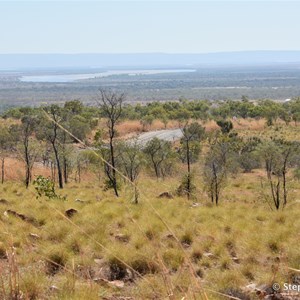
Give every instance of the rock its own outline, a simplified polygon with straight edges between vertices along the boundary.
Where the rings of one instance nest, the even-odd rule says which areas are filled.
[[[98,265],[103,266],[105,263],[105,259],[101,258],[102,259],[94,259],[94,262]]]
[[[107,264],[103,262],[102,264],[98,265],[98,262],[97,265],[99,266],[93,267],[92,275],[93,274],[92,278],[96,281],[100,278],[105,279],[107,281],[109,281],[110,280],[112,276],[111,277],[111,272],[110,268]]]
[[[86,202],[78,198],[74,200],[76,201],[75,202],[85,203]]]
[[[237,263],[238,265],[240,263],[240,259],[239,258],[234,256],[235,257],[232,257],[233,262]]]
[[[263,298],[267,296],[268,295],[273,295],[274,293],[274,291],[272,287],[268,285],[261,285],[256,288],[256,294],[261,298]]]
[[[173,199],[174,198],[172,194],[169,192],[165,192],[161,193],[158,197],[158,198],[162,198]]]
[[[169,233],[165,235],[165,238],[170,239],[174,239],[175,241],[175,238],[173,234]]]
[[[59,290],[59,288],[57,286],[53,285],[51,286],[50,287],[50,291],[54,292],[58,292]]]
[[[182,243],[181,243],[184,249],[185,248],[186,249],[190,247],[191,245],[191,244],[184,242]]]
[[[35,240],[40,239],[40,236],[36,234],[32,233],[29,233],[29,237],[30,237]]]
[[[256,292],[257,290],[257,285],[254,283],[247,285],[244,289],[247,291],[252,292]]]
[[[110,281],[103,278],[94,278],[94,281],[101,284],[105,284],[110,286],[113,287],[120,288],[124,288],[125,283],[124,282],[120,280],[116,280]]]
[[[126,281],[133,281],[134,277],[134,274],[130,269],[126,268],[126,276],[125,277]]]
[[[203,252],[203,256],[205,256],[205,257],[213,259],[216,258],[214,254],[209,252],[205,252],[204,254]]]
[[[5,216],[12,215],[19,218],[24,221],[36,226],[38,225],[38,221],[34,218],[33,217],[29,217],[25,215],[9,209],[10,210],[5,210],[7,211],[3,214],[7,215]]]
[[[91,269],[90,274],[94,281],[101,283],[105,282],[105,283],[117,281],[128,282],[132,282],[134,279],[134,272],[121,264],[115,263],[110,262],[110,263],[106,262],[105,259],[95,259],[95,264]]]
[[[108,282],[112,287],[123,288],[125,284],[124,283],[123,281],[117,280],[113,280],[115,281],[110,281]]]
[[[79,212],[75,209],[71,208],[72,209],[69,209],[65,211],[65,215],[69,218],[73,217],[74,215],[75,214]]]
[[[8,205],[9,203],[7,200],[2,198],[1,200],[0,198],[0,204]]]
[[[115,237],[115,239],[121,242],[127,243],[129,242],[129,238],[128,235],[122,234],[116,234]]]

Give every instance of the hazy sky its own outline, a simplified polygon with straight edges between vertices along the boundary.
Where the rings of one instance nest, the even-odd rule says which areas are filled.
[[[247,50],[300,50],[300,41],[299,37],[300,29],[300,1],[195,1],[191,2],[187,1],[102,1],[98,0],[90,1],[43,1],[0,1],[0,53],[124,53],[155,52],[178,53],[196,53]]]

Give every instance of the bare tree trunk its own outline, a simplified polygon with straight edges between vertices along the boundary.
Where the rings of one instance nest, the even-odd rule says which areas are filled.
[[[57,168],[58,178],[59,188],[63,189],[63,177],[60,161],[59,157],[58,150],[55,144],[55,140],[53,143],[52,141],[52,144],[55,156]]]
[[[69,183],[68,182],[68,167],[66,158],[64,157],[63,163],[64,179],[65,184]]]
[[[284,170],[283,175],[283,209],[286,206],[287,202],[287,196],[288,192],[287,191],[286,176],[286,172]]]
[[[116,196],[119,197],[118,191],[117,188],[116,171],[115,166],[115,160],[114,151],[113,140],[111,137],[110,142],[110,150],[111,156],[112,172],[112,183],[114,191]]]
[[[26,189],[27,187],[28,189],[31,177],[31,176],[30,159],[28,151],[29,151],[28,146],[28,139],[26,138],[24,142],[25,162],[26,166],[25,164],[26,172],[25,181]]]
[[[190,162],[190,155],[189,142],[187,139],[186,143],[187,151],[187,163],[188,169],[187,186],[187,195],[188,199],[190,199],[191,189],[191,179]]]
[[[1,160],[1,183],[4,184],[5,170],[5,160],[4,156]]]
[[[279,210],[280,206],[280,182],[278,179],[278,182],[276,186],[276,209]]]
[[[159,170],[157,165],[152,159],[154,168],[155,171],[155,174],[158,180],[159,176]]]
[[[139,192],[137,187],[135,184],[134,189],[134,203],[137,204],[138,204],[139,194]]]
[[[218,191],[219,190],[218,183],[218,179],[216,167],[214,163],[213,163],[212,167],[213,167],[214,185],[214,189],[213,187],[214,192],[214,196],[216,205],[218,205],[219,196]]]

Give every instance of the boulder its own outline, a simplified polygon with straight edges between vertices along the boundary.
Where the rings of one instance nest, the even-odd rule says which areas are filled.
[[[8,209],[10,210],[6,210],[4,214],[7,216],[11,215],[16,217],[24,221],[36,226],[38,225],[38,221],[34,218],[33,217],[29,217],[21,213],[15,212],[17,211],[12,210]]]
[[[1,200],[0,198],[0,204],[8,205],[9,203],[7,200],[2,198]]]
[[[77,213],[79,212],[75,209],[71,208],[65,211],[65,215],[69,218],[73,217],[76,213]]]
[[[115,236],[115,239],[121,242],[128,243],[129,241],[129,237],[128,235],[119,233],[120,234],[116,234]]]

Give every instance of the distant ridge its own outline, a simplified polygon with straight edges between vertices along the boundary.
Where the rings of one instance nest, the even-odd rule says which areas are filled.
[[[227,52],[196,54],[183,54],[153,53],[109,54],[0,54],[0,70],[44,69],[52,68],[56,69],[71,68],[115,68],[119,67],[123,68],[130,67],[140,68],[145,67],[178,67],[217,66],[240,65],[262,65],[279,64],[300,63],[300,51],[242,51],[238,52]]]

